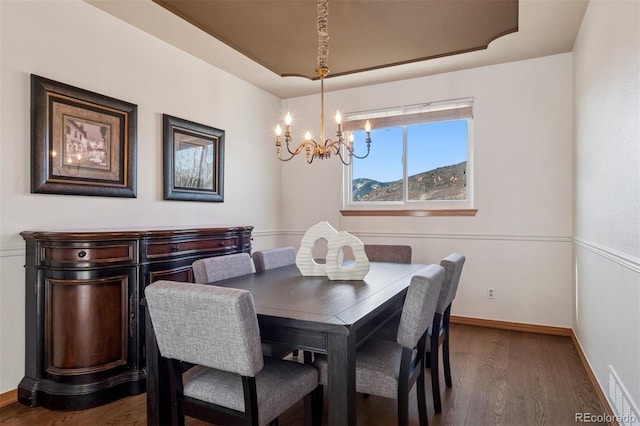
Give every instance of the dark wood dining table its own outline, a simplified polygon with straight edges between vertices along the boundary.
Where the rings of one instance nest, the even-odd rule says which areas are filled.
[[[356,424],[355,356],[356,348],[369,338],[386,322],[401,312],[411,277],[418,274],[428,265],[383,263],[372,262],[368,273],[363,280],[330,280],[327,276],[303,277],[295,265],[288,266],[216,282],[217,286],[246,289],[252,293],[258,318],[262,341],[286,345],[317,353],[328,354],[328,382],[327,386],[329,418],[329,425]],[[147,424],[160,425],[170,423],[170,401],[168,393],[168,372],[160,357],[150,321],[147,314],[146,329],[147,393]]]

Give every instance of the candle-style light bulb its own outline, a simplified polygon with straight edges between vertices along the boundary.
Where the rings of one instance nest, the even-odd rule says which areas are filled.
[[[311,139],[311,135],[309,131],[308,130],[305,134],[305,140],[310,141]]]
[[[342,117],[339,111],[337,111],[335,116],[335,120],[338,125],[340,125],[342,121]]]
[[[275,133],[277,136],[281,136],[282,132],[282,130],[280,126],[281,125],[277,125],[275,129]]]
[[[353,133],[350,133],[349,139],[350,143],[353,143],[354,141],[354,137]]]
[[[370,133],[371,127],[369,120],[367,120],[365,124],[365,129],[368,133],[369,131]]]
[[[285,123],[288,127],[291,123],[292,121],[292,118],[290,113],[287,113],[286,117],[285,118]]]

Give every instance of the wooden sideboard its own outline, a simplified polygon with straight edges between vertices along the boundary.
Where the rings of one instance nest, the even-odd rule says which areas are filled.
[[[61,410],[84,409],[104,404],[123,397],[144,392],[146,388],[145,331],[145,316],[140,302],[143,298],[145,286],[160,279],[193,282],[191,264],[196,259],[242,252],[251,253],[251,226],[188,229],[166,229],[113,231],[51,232],[27,231],[21,233],[26,243],[26,328],[25,375],[18,386],[18,401],[29,405]]]

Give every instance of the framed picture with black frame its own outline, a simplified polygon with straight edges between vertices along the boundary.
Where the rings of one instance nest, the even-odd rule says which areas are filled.
[[[212,127],[172,116],[163,113],[164,193],[164,200],[198,201],[207,202],[224,202],[224,155],[225,131]]]
[[[136,198],[136,155],[137,105],[31,74],[31,192],[57,194],[120,197]]]

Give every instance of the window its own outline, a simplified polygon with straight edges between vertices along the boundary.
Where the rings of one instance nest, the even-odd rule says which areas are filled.
[[[472,209],[472,98],[452,101],[439,102],[385,110],[350,114],[344,124],[345,130],[352,132],[354,150],[359,156],[366,151],[364,122],[369,119],[372,125],[371,136],[371,152],[366,159],[354,159],[350,166],[346,166],[345,192],[345,208],[358,210],[379,209],[397,210],[402,209]]]

